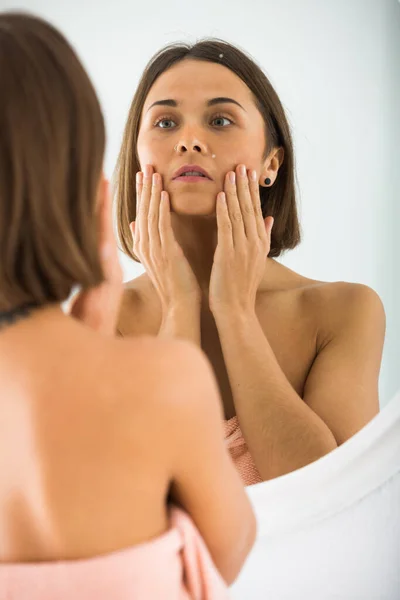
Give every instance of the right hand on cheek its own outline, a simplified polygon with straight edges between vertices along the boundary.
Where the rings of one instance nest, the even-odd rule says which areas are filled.
[[[134,242],[133,249],[135,255],[139,258],[157,291],[162,305],[163,312],[201,299],[201,291],[191,268],[181,248],[175,238],[171,224],[170,208],[168,192],[162,191],[162,179],[160,174],[153,172],[152,166],[147,166],[143,172],[137,173],[136,182],[137,212],[136,221],[130,224]]]

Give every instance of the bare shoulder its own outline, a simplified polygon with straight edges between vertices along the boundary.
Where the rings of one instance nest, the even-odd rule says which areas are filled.
[[[384,311],[383,304],[378,294],[371,288],[363,284],[350,283],[346,282],[319,282],[302,289],[301,301],[307,304],[310,310],[315,310],[319,316],[324,316],[333,323],[347,321],[354,318],[361,319],[368,317],[384,318]]]
[[[352,335],[363,339],[367,336],[375,346],[381,346],[385,331],[385,311],[379,295],[371,288],[362,284],[339,281],[335,282],[327,282],[315,280],[305,277],[274,261],[269,266],[262,295],[259,303],[262,315],[268,325],[268,312],[273,313],[278,327],[294,332],[298,330],[301,340],[305,336],[312,341],[313,349],[321,350],[330,341]]]
[[[267,311],[270,305],[278,307],[280,311],[285,312],[285,318],[291,316],[295,319],[304,319],[318,328],[322,326],[335,329],[350,321],[370,319],[377,320],[384,323],[385,315],[382,302],[378,294],[371,288],[366,285],[339,281],[335,282],[324,282],[305,277],[293,271],[282,264],[273,261],[270,265],[265,282],[264,294],[265,302],[261,301],[260,305]]]
[[[118,364],[119,377],[121,387],[127,385],[129,390],[134,380],[135,395],[140,403],[144,404],[146,410],[150,409],[153,414],[165,414],[183,407],[186,413],[190,405],[195,412],[199,403],[198,398],[203,398],[202,404],[207,406],[207,399],[210,395],[210,391],[217,393],[217,387],[211,367],[204,353],[192,343],[182,340],[168,340],[147,335],[116,340],[116,360]]]
[[[326,348],[353,348],[354,352],[358,352],[361,346],[369,346],[371,354],[378,356],[382,353],[385,336],[386,322],[384,306],[379,296],[372,288],[362,284],[338,281],[326,283],[322,282],[308,286],[302,289],[298,298],[300,308],[299,313],[307,316],[307,320],[312,323],[315,334],[316,350],[318,354]]]
[[[161,306],[154,288],[146,273],[125,284],[118,318],[117,329],[119,334],[123,337],[128,337],[144,335],[148,334],[153,335],[157,335],[161,324]]]

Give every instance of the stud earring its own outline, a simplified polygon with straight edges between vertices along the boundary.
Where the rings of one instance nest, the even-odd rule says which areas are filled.
[[[266,178],[264,182],[266,186],[269,186],[271,184],[271,180],[270,178]]]

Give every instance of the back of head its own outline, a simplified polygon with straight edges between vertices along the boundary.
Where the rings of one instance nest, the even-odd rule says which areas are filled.
[[[40,18],[20,13],[0,13],[0,311],[6,311],[28,303],[43,305],[54,302],[60,303],[66,299],[75,285],[86,287],[97,285],[103,278],[97,243],[96,198],[102,171],[105,139],[104,122],[99,103],[90,80],[71,46],[55,28]]]

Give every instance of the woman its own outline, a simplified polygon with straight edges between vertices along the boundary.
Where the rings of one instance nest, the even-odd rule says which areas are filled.
[[[255,539],[255,520],[241,481],[224,446],[222,436],[222,409],[211,370],[199,351],[185,342],[152,339],[120,340],[114,335],[123,282],[112,227],[110,200],[102,173],[104,146],[104,122],[95,92],[75,53],[61,34],[43,20],[21,14],[1,13],[0,18],[0,256],[0,444],[0,599],[88,598],[154,598],[225,597],[226,585],[235,579]],[[61,306],[77,283],[83,289],[74,304],[72,315],[64,314]],[[180,509],[169,510],[168,497],[185,509],[194,522]]]
[[[293,149],[289,127],[280,100],[264,73],[247,55],[228,43],[212,40],[189,45],[173,45],[159,52],[147,65],[131,105],[118,164],[116,181],[120,238],[124,252],[142,263],[146,272],[126,285],[117,329],[123,337],[149,334],[188,339],[203,349],[212,363],[224,404],[226,440],[246,485],[276,477],[308,464],[334,449],[363,427],[378,411],[378,382],[385,327],[384,309],[376,293],[364,285],[315,281],[294,272],[274,260],[285,250],[296,247],[300,240],[295,198]]]

